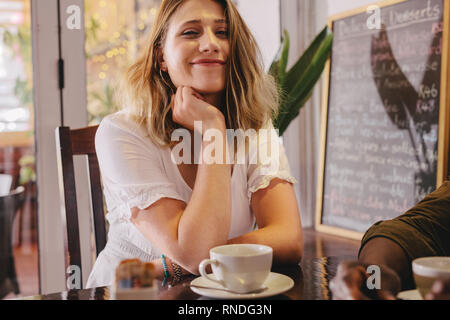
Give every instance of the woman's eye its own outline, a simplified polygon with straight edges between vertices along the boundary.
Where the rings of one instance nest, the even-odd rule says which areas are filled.
[[[197,32],[193,31],[187,31],[182,34],[183,35],[192,35],[199,34]]]
[[[185,31],[185,32],[181,34],[184,35],[189,36],[198,35],[199,33],[199,32],[191,30],[189,31]],[[226,30],[220,30],[215,33],[221,36],[228,36],[228,31]]]
[[[227,30],[224,30],[216,32],[221,35],[227,36],[228,35],[228,31]]]

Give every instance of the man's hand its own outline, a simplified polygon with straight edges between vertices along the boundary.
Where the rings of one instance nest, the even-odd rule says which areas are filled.
[[[450,300],[450,280],[437,280],[433,285],[429,293],[426,295],[425,299],[428,300]]]
[[[367,286],[367,280],[369,276],[366,272],[367,266],[357,261],[350,261],[339,264],[336,276],[330,281],[330,288],[332,292],[332,298],[335,300],[395,300],[394,296],[391,292],[384,290],[370,290]]]

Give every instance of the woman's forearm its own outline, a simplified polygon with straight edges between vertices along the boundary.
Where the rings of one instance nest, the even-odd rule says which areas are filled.
[[[268,226],[263,228],[262,228],[243,235],[239,237],[229,240],[228,244],[250,243],[266,245],[273,248],[273,260],[274,264],[296,264],[300,262],[302,255],[303,248],[302,239],[302,235],[295,232],[289,232],[285,227],[279,226]]]
[[[185,254],[183,261],[187,261],[186,267],[191,271],[197,271],[198,263],[209,255],[209,249],[218,245],[225,244],[227,240],[229,232],[231,217],[231,165],[226,164],[226,128],[224,124],[220,122],[219,123],[203,124],[205,132],[210,129],[214,129],[223,136],[223,150],[215,150],[216,153],[222,151],[223,159],[222,163],[207,164],[203,161],[199,164],[196,179],[191,198],[187,206],[180,219],[178,226],[178,242],[181,252]],[[208,148],[212,142],[208,142],[203,139],[201,153],[204,159],[209,154]]]

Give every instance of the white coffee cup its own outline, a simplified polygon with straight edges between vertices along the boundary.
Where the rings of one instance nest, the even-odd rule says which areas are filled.
[[[418,290],[424,299],[426,295],[429,292],[435,281],[440,280],[450,280],[450,257],[438,257],[426,257],[420,258],[413,260],[412,264],[412,268],[414,280]]]
[[[241,293],[246,293],[258,289],[262,287],[270,272],[272,264],[273,253],[273,249],[269,246],[254,244],[233,244],[215,247],[210,250],[210,259],[206,259],[201,262],[199,266],[199,271],[202,276],[221,285],[226,288]],[[214,279],[206,273],[206,266],[211,265],[213,273],[217,279]]]

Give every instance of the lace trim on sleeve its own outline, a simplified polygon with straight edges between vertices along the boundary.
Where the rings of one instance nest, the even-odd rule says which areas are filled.
[[[160,185],[156,185],[138,188],[134,187],[127,187],[122,189],[120,193],[121,204],[110,210],[106,216],[110,224],[130,221],[132,208],[136,207],[142,210],[147,208],[154,203],[162,198],[170,198],[185,201],[172,187]]]
[[[252,186],[251,185],[248,189],[248,198],[250,203],[251,199],[252,194],[261,189],[267,188],[269,185],[272,179],[276,178],[295,184],[297,183],[297,180],[292,176],[288,173],[279,172],[275,174],[262,176],[258,178],[259,181]]]

